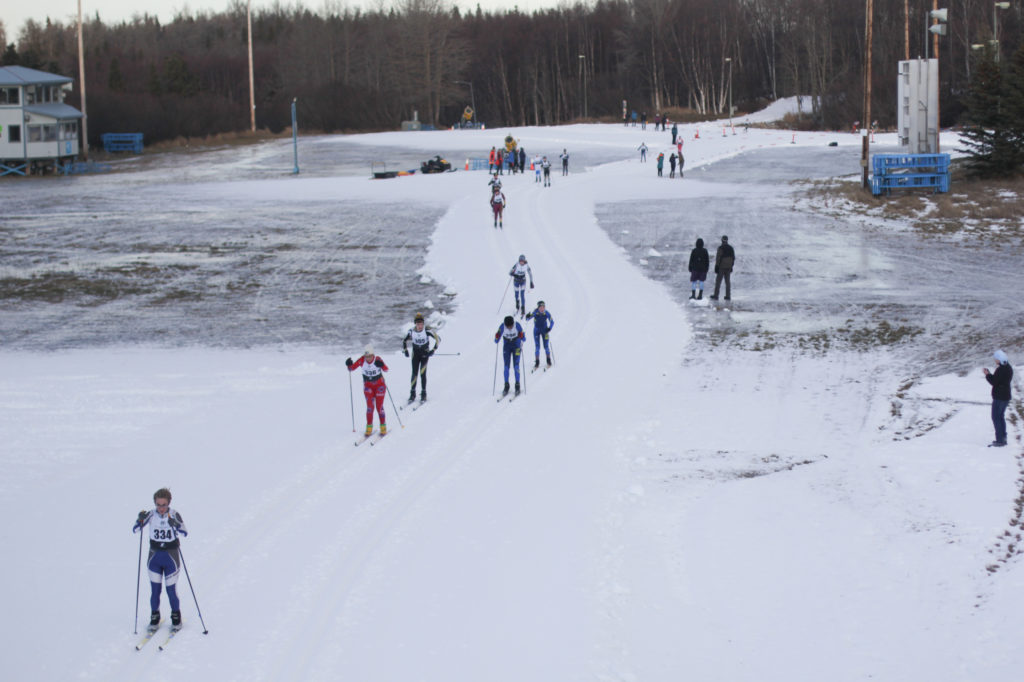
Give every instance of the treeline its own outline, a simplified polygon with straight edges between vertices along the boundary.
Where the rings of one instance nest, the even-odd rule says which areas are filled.
[[[864,0],[605,0],[526,13],[517,11],[461,13],[441,0],[399,0],[392,8],[365,12],[327,3],[319,11],[279,6],[253,12],[256,126],[276,132],[290,126],[290,104],[296,97],[301,128],[322,131],[393,129],[416,112],[423,123],[446,127],[458,121],[465,107],[475,102],[478,118],[490,126],[555,124],[583,118],[621,120],[623,99],[631,111],[670,112],[674,117],[727,115],[731,75],[732,103],[746,112],[779,97],[808,94],[806,126],[842,129],[861,118],[866,28]],[[93,17],[84,24],[90,142],[95,145],[103,132],[142,131],[149,141],[249,129],[250,122],[245,2],[236,1],[226,12],[179,16],[166,25],[149,16],[110,26]],[[911,58],[925,56],[926,16],[933,0],[873,0],[873,117],[884,127],[896,125],[896,63],[904,57],[907,34]],[[978,52],[972,49],[995,39],[992,0],[958,0],[950,6],[949,35],[940,38],[942,122],[945,126],[960,119]],[[3,53],[3,65],[21,64],[78,79],[76,26],[49,21],[28,23]],[[1021,43],[1023,1],[996,10],[1001,54],[1010,56]]]

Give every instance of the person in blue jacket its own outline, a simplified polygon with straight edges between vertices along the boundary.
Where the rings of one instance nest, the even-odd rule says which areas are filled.
[[[552,358],[550,346],[549,334],[553,327],[554,322],[550,312],[547,311],[544,301],[538,301],[536,309],[525,316],[527,320],[532,319],[534,323],[533,334],[535,345],[535,360],[534,369],[539,368],[539,355],[542,339],[546,357],[546,363],[548,367],[552,367]]]
[[[510,389],[509,378],[510,362],[514,362],[515,385],[514,389],[517,396],[520,391],[520,369],[519,360],[523,343],[525,339],[525,334],[520,324],[510,315],[505,317],[502,325],[500,325],[495,335],[495,344],[503,340],[504,378],[504,387],[502,395],[507,395]]]

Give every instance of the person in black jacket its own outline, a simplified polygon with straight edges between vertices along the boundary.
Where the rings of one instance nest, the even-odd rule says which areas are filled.
[[[718,300],[721,283],[724,277],[726,287],[724,300],[731,300],[731,283],[730,279],[735,260],[735,253],[733,248],[728,242],[728,237],[723,235],[721,239],[721,243],[716,252],[716,260],[715,269],[716,279],[714,292],[710,298],[713,300]]]
[[[991,416],[995,431],[995,439],[989,446],[1001,447],[1007,445],[1007,436],[1005,418],[1005,412],[1011,398],[1011,383],[1013,375],[1013,369],[1009,363],[1007,355],[1001,350],[996,350],[993,355],[998,364],[994,373],[985,368],[983,370],[986,379],[992,387],[992,403]]]
[[[690,299],[702,300],[703,295],[704,285],[709,267],[709,254],[707,250],[704,246],[704,242],[702,238],[697,238],[695,248],[691,251],[688,268],[690,273],[691,292]]]

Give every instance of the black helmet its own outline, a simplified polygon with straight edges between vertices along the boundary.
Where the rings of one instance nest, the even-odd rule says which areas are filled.
[[[545,306],[545,302],[542,300],[541,300],[537,302],[537,307],[543,307]]]
[[[512,327],[514,323],[514,319],[513,316],[509,315],[504,318],[504,325],[507,327]]]

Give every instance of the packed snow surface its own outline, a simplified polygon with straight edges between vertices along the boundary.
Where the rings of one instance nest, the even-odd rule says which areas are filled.
[[[266,240],[301,240],[260,259],[208,248],[158,249],[183,273],[217,267],[219,281],[168,285],[159,305],[127,299],[116,314],[61,301],[7,302],[0,367],[0,509],[4,555],[3,679],[15,681],[186,679],[200,681],[563,682],[1016,680],[1024,663],[1024,571],[1020,554],[1024,468],[1019,401],[1010,404],[1010,448],[990,448],[989,389],[980,372],[1000,345],[1017,360],[1020,310],[1006,300],[1019,290],[1018,251],[973,264],[904,228],[806,209],[792,180],[858,175],[859,136],[743,128],[715,123],[682,126],[685,178],[655,178],[653,157],[674,149],[668,134],[618,124],[316,137],[299,147],[304,172],[292,177],[290,140],[183,162],[171,155],[114,175],[1,184],[7,206],[23,192],[50,193],[62,231],[60,267],[95,273],[127,248],[94,220],[134,221],[97,206],[130,185],[142,221],[149,205],[172,224],[147,238],[190,244],[190,228],[208,236],[218,219],[246,255]],[[130,525],[163,485],[192,532],[181,544],[190,578],[178,580],[186,627],[165,650],[133,648],[148,614],[146,576],[134,622],[139,543]],[[543,298],[553,316],[554,367],[522,375],[523,397],[498,403],[502,379],[494,333],[513,305],[507,272],[522,252],[534,272],[529,306]],[[463,171],[463,157],[483,157],[508,134],[554,162],[550,189],[531,174],[503,178],[508,203],[502,231],[492,228],[485,173]],[[687,259],[697,236],[714,251],[724,233],[737,250],[732,301],[689,301]],[[354,447],[366,421],[360,381],[342,363],[373,342],[388,365],[387,437]],[[364,148],[406,159],[446,154],[458,172],[380,180],[330,169],[328,160]],[[415,311],[425,312],[443,340],[429,367],[429,401],[415,411],[405,406],[410,368],[399,347]],[[51,239],[24,219],[2,219],[5,276],[29,276],[33,239]],[[325,281],[346,245],[333,234],[365,225],[405,236],[366,245],[357,266],[339,269],[333,295]],[[855,343],[892,309],[889,326],[915,330],[905,342]],[[968,304],[957,304],[956,288],[991,289]],[[534,364],[532,323],[525,321],[525,364]],[[72,238],[75,226],[92,243],[87,260]],[[564,148],[571,154],[568,176],[556,159]]]

